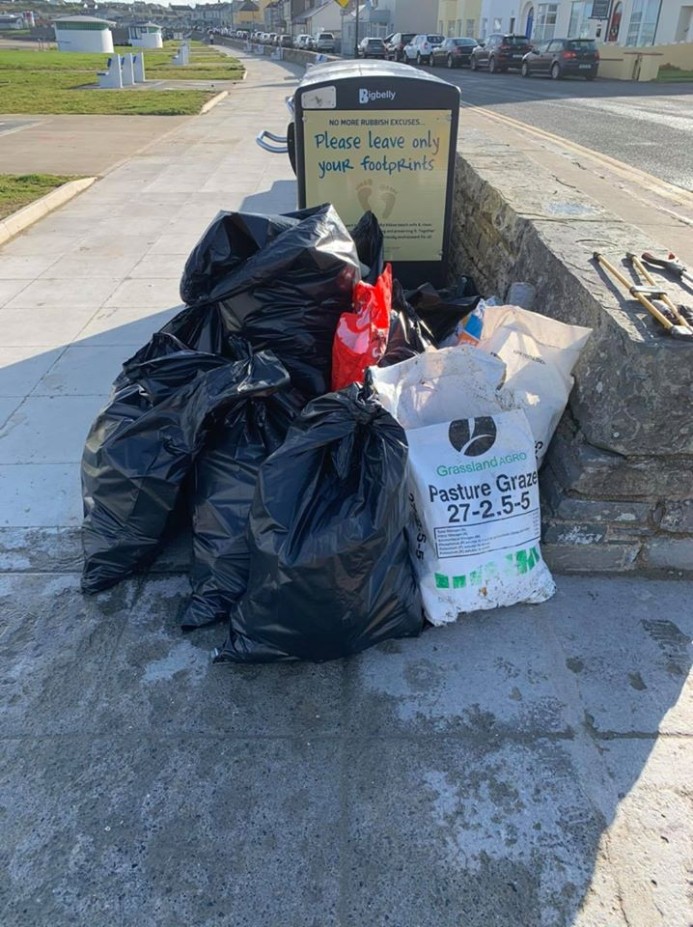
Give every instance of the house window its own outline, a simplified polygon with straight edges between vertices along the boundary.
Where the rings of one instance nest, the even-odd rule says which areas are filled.
[[[537,10],[534,34],[533,38],[538,42],[543,42],[548,41],[554,36],[558,7],[558,3],[541,3],[537,5]]]
[[[499,17],[495,17],[493,23],[494,21],[493,30],[495,32],[500,32],[502,29],[502,19]]]
[[[515,32],[515,17],[511,17],[510,19],[509,26],[509,32],[512,34],[516,33]]]
[[[662,0],[634,0],[625,45],[630,46],[654,45],[656,27]]]
[[[567,35],[569,38],[578,37],[587,37],[589,33],[588,16],[591,11],[591,0],[573,0],[571,5],[569,26]]]
[[[475,19],[466,19],[466,28],[465,35],[468,37],[475,37]],[[461,20],[460,23],[461,26]]]

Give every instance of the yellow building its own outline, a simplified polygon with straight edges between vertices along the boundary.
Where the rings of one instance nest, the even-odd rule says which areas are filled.
[[[263,21],[260,4],[254,0],[245,0],[236,10],[234,16],[234,23],[240,27],[258,27]]]
[[[438,9],[438,31],[445,36],[465,36],[477,38],[479,34],[480,24],[481,0],[439,0]]]
[[[251,26],[259,27],[265,23],[265,9],[274,0],[245,0],[235,9],[234,16],[234,24],[240,27]]]

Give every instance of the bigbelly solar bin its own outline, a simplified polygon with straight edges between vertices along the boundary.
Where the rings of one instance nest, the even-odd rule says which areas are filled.
[[[405,286],[417,286],[425,280],[442,287],[447,281],[456,145],[459,114],[459,88],[435,76],[399,63],[349,60],[324,63],[308,70],[289,102],[295,118],[287,137],[289,154],[297,176],[299,209],[331,202],[348,228],[353,227],[368,209],[377,216],[385,238],[385,258],[393,263],[394,273]]]

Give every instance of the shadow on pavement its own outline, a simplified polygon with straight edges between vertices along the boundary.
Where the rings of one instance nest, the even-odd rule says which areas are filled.
[[[189,590],[186,576],[173,572],[134,578],[90,600],[79,595],[79,556],[61,557],[59,523],[19,530],[0,558],[0,607],[3,661],[0,679],[0,775],[4,837],[0,851],[0,919],[5,927],[45,924],[270,925],[487,927],[492,924],[561,927],[655,923],[663,910],[672,924],[685,909],[686,798],[684,689],[691,665],[691,584],[631,577],[559,577],[557,597],[541,606],[517,606],[468,616],[454,626],[430,630],[419,640],[387,643],[351,660],[322,665],[210,666],[209,653],[225,634],[219,626],[183,636],[177,624]],[[76,492],[82,443],[91,420],[86,407],[60,401],[81,398],[53,387],[53,411],[37,434],[31,433],[30,395],[0,421],[0,455],[25,447],[24,470],[39,459],[42,443],[66,434],[64,456],[47,463],[65,470]],[[61,349],[90,352],[102,370],[88,397],[95,413],[122,361],[174,312],[168,309]],[[19,374],[50,384],[58,359],[40,376],[35,366],[51,352],[0,370],[0,403]],[[32,559],[44,545],[44,568]],[[262,209],[261,195],[244,204]]]

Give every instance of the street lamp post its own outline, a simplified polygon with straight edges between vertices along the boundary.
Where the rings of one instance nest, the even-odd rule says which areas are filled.
[[[355,27],[354,50],[354,57],[358,59],[358,47],[359,25],[359,12],[360,0],[356,0],[355,5]]]

